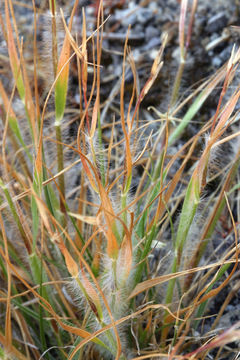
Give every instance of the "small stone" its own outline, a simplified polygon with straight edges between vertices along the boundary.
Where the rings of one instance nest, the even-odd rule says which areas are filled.
[[[76,93],[74,97],[75,102],[78,104],[80,104],[80,97],[79,93]]]
[[[225,13],[222,12],[215,15],[208,20],[206,28],[207,32],[211,33],[220,31],[221,30],[225,27],[227,26],[228,20],[225,14]]]
[[[141,9],[137,12],[137,21],[144,25],[154,17],[154,13],[151,10],[143,8]]]
[[[132,55],[135,63],[141,62],[139,61],[142,59],[142,55],[139,49],[135,49],[132,51]]]
[[[215,56],[212,60],[212,65],[217,68],[219,68],[221,66],[222,62],[222,60],[217,56]]]
[[[155,50],[150,51],[149,55],[150,59],[155,60],[155,58],[156,58],[158,54],[158,50],[157,49],[153,49]]]
[[[130,9],[125,9],[123,10],[116,10],[115,13],[115,18],[117,21],[121,21],[122,25],[128,27],[128,25],[134,26],[137,21],[137,16],[134,11],[134,13],[131,12],[134,10]]]
[[[155,37],[159,36],[159,30],[156,28],[150,25],[150,26],[147,27],[145,33],[146,39],[147,41],[150,40]]]
[[[180,61],[180,58],[181,52],[179,47],[178,47],[174,49],[172,53],[172,58],[178,61]]]
[[[137,23],[136,24],[133,29],[134,34],[138,34],[143,32],[144,30],[143,26],[141,24]]]
[[[161,38],[159,37],[155,37],[151,38],[149,42],[148,42],[144,48],[144,52],[145,51],[155,48],[153,47],[159,47],[159,46],[161,43]]]
[[[222,62],[225,62],[230,58],[233,45],[231,43],[230,46],[225,47],[221,52],[220,55]]]

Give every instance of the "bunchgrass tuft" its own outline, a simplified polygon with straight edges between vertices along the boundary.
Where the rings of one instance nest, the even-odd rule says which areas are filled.
[[[238,202],[240,149],[238,126],[239,112],[236,108],[240,94],[239,87],[232,91],[231,85],[239,65],[240,50],[233,47],[230,59],[216,72],[203,81],[184,97],[181,93],[181,83],[191,39],[197,5],[195,0],[190,7],[187,0],[181,2],[179,18],[179,36],[180,58],[167,112],[163,114],[153,108],[159,119],[142,121],[142,104],[164,68],[164,53],[169,41],[168,33],[162,35],[162,43],[150,70],[146,82],[140,87],[137,69],[128,42],[130,28],[123,46],[122,69],[121,77],[106,103],[102,100],[101,85],[103,28],[106,22],[102,0],[96,12],[95,30],[88,37],[85,10],[80,11],[76,0],[70,13],[64,13],[57,1],[50,0],[51,30],[49,41],[51,64],[47,64],[46,77],[51,70],[52,83],[47,79],[42,82],[41,45],[37,37],[39,10],[32,1],[34,21],[32,42],[31,67],[26,47],[18,33],[18,20],[11,0],[5,0],[1,8],[1,25],[7,54],[6,71],[0,83],[0,110],[3,133],[0,162],[0,359],[33,359],[122,359],[204,359],[213,348],[217,348],[217,359],[225,345],[240,339],[239,322],[221,332],[216,328],[224,311],[239,287],[235,283],[219,310],[219,314],[211,324],[209,332],[202,332],[209,306],[222,290],[226,291],[236,275],[239,252],[239,206]],[[221,90],[215,114],[189,139],[184,136],[186,129],[204,107],[207,100],[219,86]],[[68,81],[73,78],[78,81],[79,109],[69,107],[71,92]],[[223,220],[228,227],[226,245],[212,256],[211,241],[224,242],[224,236],[219,236]],[[115,96],[119,96],[119,109],[109,118],[107,108]],[[65,34],[63,44],[59,41],[56,18],[60,14]],[[65,133],[71,122],[78,124],[74,139],[69,140]],[[221,162],[222,146],[230,145],[226,166]],[[75,19],[81,16],[82,22],[78,35],[73,31]],[[133,80],[130,95],[126,85],[126,76],[131,71]],[[218,187],[209,193],[209,187],[215,179]],[[187,23],[187,10],[190,9],[190,19]],[[137,175],[137,168],[141,167],[141,175]],[[76,177],[79,184],[73,186]]]

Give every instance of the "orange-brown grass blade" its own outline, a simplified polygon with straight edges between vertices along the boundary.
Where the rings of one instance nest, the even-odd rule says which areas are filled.
[[[136,104],[132,119],[132,125],[138,109],[142,101],[147,94],[157,77],[163,65],[162,56],[167,43],[168,37],[167,32],[163,34],[162,44],[154,61],[151,70],[150,76],[140,93],[139,97]]]
[[[83,338],[91,338],[91,333],[83,329],[68,325],[64,323],[60,317],[54,310],[48,301],[41,296],[40,296],[38,292],[25,281],[18,273],[15,269],[10,262],[9,266],[14,273],[17,278],[24,284],[27,289],[29,289],[32,294],[41,301],[41,306],[54,317],[57,322],[62,328],[70,333],[77,335]],[[105,347],[103,343],[98,339],[94,339],[93,337],[92,341],[104,347]],[[5,255],[3,252],[1,248],[0,249],[0,255],[4,257],[5,259]]]
[[[17,359],[22,360],[29,360],[29,358],[23,355],[16,347],[11,344],[11,347],[9,353],[14,355]],[[0,331],[0,342],[3,346],[5,349],[6,343],[6,338]]]
[[[94,68],[94,78],[92,88],[96,87],[95,86],[95,77],[96,75],[97,79],[96,90],[96,100],[94,104],[92,119],[93,125],[91,123],[91,130],[90,139],[92,139],[96,128],[97,120],[99,119],[100,113],[100,84],[101,80],[100,75],[101,62],[102,44],[102,40],[103,26],[100,26],[104,24],[103,11],[103,1],[101,0],[99,6],[97,20],[96,38],[97,44],[97,64],[95,61],[95,57],[93,62]],[[92,39],[93,49],[93,54],[94,52],[94,36]],[[92,93],[90,97],[91,99],[92,97]],[[98,73],[95,75],[95,72]]]
[[[8,99],[8,97],[5,91],[1,81],[0,82],[0,94],[3,101],[3,103],[5,110],[6,114],[8,111],[9,117],[9,123],[13,131],[17,132],[19,128],[18,125],[17,121],[16,116]],[[17,127],[17,131],[15,130]]]
[[[64,168],[64,163],[62,142],[61,127],[61,123],[64,113],[65,109],[68,86],[69,69],[70,57],[70,43],[68,37],[66,33],[60,56],[57,66],[56,76],[55,91],[55,126],[57,145],[57,155],[58,171],[61,172]],[[59,197],[60,207],[61,211],[65,214],[63,221],[66,227],[67,223],[66,216],[66,212],[63,198],[65,198],[65,183],[64,174],[59,175],[59,190],[60,188]],[[76,0],[71,14],[68,31],[70,33],[72,26],[74,14],[79,0]],[[55,20],[55,10],[54,15],[52,19]],[[57,35],[53,33],[53,38]]]
[[[196,267],[205,249],[207,244],[207,240],[211,235],[215,226],[217,220],[218,220],[225,203],[224,193],[229,191],[232,182],[237,170],[239,162],[240,149],[236,155],[235,160],[233,165],[229,171],[225,182],[222,188],[215,205],[211,214],[207,222],[203,232],[200,238],[199,243],[189,263],[189,268]],[[192,278],[191,273],[186,279],[185,284],[185,288],[189,288]]]
[[[131,319],[136,318],[142,313],[152,309],[153,310],[163,309],[169,313],[176,319],[180,321],[183,321],[184,319],[177,318],[168,308],[168,307],[162,304],[152,304],[144,307],[131,314],[120,319],[115,321],[114,324],[116,326],[121,324]],[[105,326],[101,329],[95,332],[89,339],[83,340],[77,346],[69,359],[70,360],[71,359],[72,360],[75,353],[81,349],[84,345],[96,336],[102,334],[113,327],[113,323]]]
[[[124,281],[126,281],[130,274],[132,267],[133,259],[132,242],[131,237],[133,229],[133,225],[134,215],[133,213],[130,214],[131,218],[130,228],[128,232],[128,230],[126,226],[124,226],[125,232],[125,236],[123,240],[121,245],[120,260],[121,271],[124,271],[123,278]]]
[[[112,322],[117,341],[118,351],[121,348],[119,336],[116,328],[114,324],[114,319],[111,313],[111,311],[105,297],[103,292],[100,287],[91,270],[91,269],[82,256],[79,252],[69,235],[63,227],[56,220],[49,212],[49,211],[45,206],[41,200],[35,195],[39,210],[44,223],[52,239],[57,238],[51,229],[49,221],[49,216],[51,219],[55,227],[57,232],[59,227],[69,242],[72,246],[76,254],[79,258],[81,264],[85,266],[95,285],[97,289],[101,295],[105,306],[109,314],[110,318]],[[75,264],[73,264],[73,260],[68,251],[64,250],[67,255],[67,259],[70,270],[74,272],[75,278],[78,282],[79,285],[84,294],[86,294],[86,298],[89,299],[81,283],[80,279],[76,279],[76,275],[77,270]],[[63,249],[65,246],[61,239],[61,235],[58,234],[58,240],[55,242],[59,245],[60,243]],[[100,344],[100,340],[96,339],[96,343]],[[99,312],[101,315],[101,308]],[[104,345],[101,341],[102,346]],[[80,334],[79,332],[79,336],[81,336]],[[98,303],[97,306],[98,308]]]
[[[178,270],[180,264],[186,238],[198,206],[202,189],[205,185],[206,181],[205,180],[207,167],[211,149],[214,143],[223,133],[226,128],[225,126],[234,109],[238,99],[240,95],[240,90],[235,92],[235,94],[226,105],[218,123],[215,128],[212,135],[208,141],[204,151],[193,173],[190,181],[188,185],[182,209],[176,238],[175,247],[176,254],[173,263],[172,271],[175,272]],[[172,298],[175,281],[173,280],[169,282],[166,298],[167,303],[171,302]]]
[[[3,19],[1,12],[0,13],[0,25],[2,29],[2,34],[6,42],[7,42],[7,33]]]
[[[84,283],[85,281],[85,286],[88,285],[87,289],[84,287],[78,277],[79,273],[79,269],[77,264],[67,249],[60,237],[56,242],[64,257],[68,271],[71,275],[78,283],[81,289],[89,302],[91,307],[99,310],[99,314],[101,314],[100,302],[97,294],[85,276]],[[50,225],[49,218],[47,214],[47,210],[41,200],[35,195],[35,199],[37,203],[40,214],[44,224],[50,235],[53,240],[55,235]],[[46,310],[50,311],[57,321],[61,318],[60,317],[56,317],[50,304],[45,300],[43,306]],[[83,330],[78,329],[81,331],[77,334],[84,338],[90,334]],[[96,343],[101,344],[100,340],[96,339]],[[90,297],[87,291],[85,290],[90,290]],[[39,298],[42,299],[41,295]],[[92,302],[89,301],[92,299]],[[95,301],[96,299],[96,305]],[[32,292],[32,287],[31,290]],[[77,332],[72,332],[75,333]]]
[[[36,130],[35,117],[35,113],[33,101],[30,88],[29,81],[24,61],[22,54],[22,44],[20,50],[21,54],[20,55],[20,60],[19,60],[16,47],[13,35],[13,32],[11,24],[9,10],[8,5],[8,1],[5,0],[5,10],[7,29],[7,41],[10,63],[14,79],[15,79],[17,90],[18,88],[19,95],[25,106],[26,112],[28,117],[29,117],[32,135],[35,146],[36,146],[37,137]],[[23,72],[20,70],[22,65]],[[9,2],[10,6],[12,6],[11,2]]]
[[[98,118],[99,106],[99,90],[97,93],[96,99],[94,103],[92,115],[91,127],[90,132],[90,139],[93,139],[95,132]]]
[[[87,108],[87,82],[88,76],[87,67],[88,69],[87,60],[87,51],[86,44],[87,46],[86,27],[86,21],[84,8],[82,8],[82,17],[83,21],[82,26],[82,52],[83,56],[82,61],[82,77],[83,93],[85,105],[85,108]],[[86,112],[86,118],[88,133],[90,133],[90,126],[89,121],[88,112]]]
[[[73,278],[77,278],[79,272],[77,263],[74,260],[67,249],[63,242],[61,241],[62,242],[57,242],[58,246],[62,253],[65,259],[66,264],[68,271],[71,275]]]
[[[85,172],[91,185],[93,189],[96,193],[99,193],[99,189],[97,187],[96,182],[90,169],[89,168],[88,163],[88,159],[84,156],[82,152],[79,151],[79,155],[81,159],[82,164]],[[95,175],[98,177],[98,176],[96,173]]]
[[[111,202],[107,194],[107,193],[101,183],[98,179],[99,192],[102,203],[103,210],[105,219],[108,227],[107,232],[107,250],[108,254],[111,258],[115,258],[117,257],[119,248],[116,236],[118,235],[118,233],[116,225],[115,216]]]
[[[37,148],[37,127],[35,113],[35,107],[33,101],[29,78],[26,69],[26,67],[22,52],[21,51],[21,56],[20,60],[23,71],[23,76],[25,91],[25,96],[24,103],[27,115],[29,119],[30,123],[35,151]],[[22,50],[22,45],[21,48]]]
[[[124,135],[125,140],[126,154],[125,156],[126,162],[127,179],[125,184],[124,185],[124,193],[128,192],[131,183],[132,169],[132,162],[130,146],[130,134],[127,132],[125,124],[124,103],[124,99],[125,79],[125,64],[126,60],[127,44],[129,33],[129,28],[128,30],[125,41],[124,52],[123,60],[122,75],[121,87],[120,100],[120,104],[121,120],[121,124]]]
[[[62,18],[65,30],[71,45],[74,51],[74,55],[76,54],[82,61],[83,57],[83,52],[79,49],[82,49],[82,45],[78,46],[76,42],[70,32],[68,28],[64,19],[64,15],[62,10],[60,7],[60,11]],[[95,34],[99,29],[103,27],[106,22],[108,21],[109,17],[109,15],[99,26],[99,28],[94,31],[93,32],[86,40],[87,43]],[[91,63],[88,64],[92,65]]]
[[[86,276],[86,275],[82,266],[81,267],[81,271],[82,281],[80,281],[79,276],[79,269],[77,264],[71,255],[62,241],[61,242],[57,242],[58,246],[62,253],[65,259],[66,264],[68,271],[71,275],[73,279],[75,279],[78,284],[83,292],[90,306],[95,314],[98,318],[102,319],[102,311],[100,301],[97,293],[90,282]]]
[[[190,45],[191,38],[193,25],[195,13],[196,13],[198,2],[198,0],[193,0],[192,5],[191,14],[189,23],[188,27],[187,36],[185,44],[185,51],[187,51]]]
[[[240,90],[238,90],[235,94],[235,95],[231,97],[231,98],[226,105],[224,109],[224,111],[220,118],[218,123],[216,126],[216,127],[213,132],[212,137],[216,139],[217,137],[218,139],[222,132],[222,131],[226,125],[226,123],[230,117],[235,108],[235,107],[240,95]]]
[[[234,65],[239,61],[239,58],[240,48],[235,54],[235,45],[232,50],[231,56],[228,62],[227,67],[227,71],[223,86],[221,92],[218,103],[216,112],[215,113],[212,123],[211,131],[211,135],[212,135],[215,128],[216,122],[219,115],[220,110],[223,98],[226,93],[227,89],[229,86],[232,79],[237,68],[237,66],[236,65],[234,69]]]
[[[85,171],[91,184],[91,185],[96,192],[99,193],[102,203],[102,208],[107,225],[106,235],[107,239],[107,251],[109,256],[115,258],[118,253],[118,245],[116,237],[118,232],[115,221],[115,217],[112,205],[110,200],[103,186],[95,169],[91,163],[88,159],[82,152],[78,151],[80,157]],[[94,180],[92,173],[89,168],[88,163],[95,176]]]
[[[55,86],[55,100],[56,118],[56,122],[60,122],[64,114],[65,107],[66,101],[68,84],[69,70],[70,45],[69,36],[66,34],[62,48],[59,58],[57,66],[57,80]],[[72,28],[73,18],[78,4],[78,0],[76,0],[72,11],[68,28],[70,33]]]
[[[153,279],[147,280],[141,283],[137,284],[137,285],[129,296],[129,300],[130,299],[147,290],[162,283],[169,281],[169,280],[179,278],[179,277],[188,275],[188,274],[197,272],[216,267],[233,263],[235,263],[235,260],[227,260],[229,261],[219,262],[199,267],[186,270],[169,274],[163,275],[159,277],[157,277]]]
[[[233,222],[235,238],[235,243],[236,247],[235,254],[235,258],[234,260],[230,260],[230,262],[234,263],[234,265],[230,273],[224,281],[216,288],[209,291],[209,287],[210,288],[212,284],[214,284],[219,272],[223,269],[227,269],[226,266],[227,264],[227,267],[229,263],[223,260],[221,264],[221,267],[217,272],[211,281],[207,284],[204,287],[201,291],[199,291],[197,295],[193,301],[193,304],[182,310],[184,311],[189,310],[189,314],[185,315],[185,320],[188,320],[187,319],[200,304],[202,304],[208,300],[217,296],[222,289],[227,285],[234,274],[238,266],[238,256],[239,252],[238,243],[237,232],[233,217],[228,203],[228,208],[230,212],[231,218]],[[172,315],[168,315],[166,319],[166,323],[170,324],[173,320],[171,316]],[[162,337],[164,340],[168,331],[167,328],[165,328],[162,335]],[[181,329],[184,325],[183,323],[179,328],[180,333]],[[227,258],[228,255],[224,257]]]
[[[196,357],[194,356],[205,351],[208,351],[213,348],[222,346],[229,343],[236,341],[239,341],[240,337],[240,330],[237,329],[240,327],[240,322],[237,322],[237,323],[227,330],[225,331],[221,334],[217,336],[212,340],[194,351],[185,355],[187,359],[194,358]]]
[[[227,65],[225,64],[219,71],[202,85],[199,87],[201,91],[198,95],[195,100],[186,113],[182,119],[180,123],[172,132],[169,137],[169,142],[168,140],[169,145],[173,145],[172,144],[180,135],[188,124],[210,95],[219,83],[225,78],[227,71]]]
[[[14,40],[12,27],[11,24],[9,10],[8,6],[8,2],[9,1],[5,0],[5,14],[6,18],[7,36],[7,41],[10,63],[12,71],[16,84],[20,97],[24,102],[25,92],[25,90],[24,83],[20,67],[20,62],[18,56],[17,51]]]
[[[83,267],[81,263],[81,275],[82,279],[81,280],[83,288],[84,286],[84,290],[86,293],[86,297],[92,310],[99,321],[103,321],[103,313],[102,308],[99,297],[96,291],[91,283],[87,277]]]
[[[30,359],[30,353],[29,349],[28,344],[34,344],[34,341],[31,335],[30,330],[26,321],[20,311],[16,310],[14,314],[20,328],[23,339],[24,339],[26,352],[28,359]],[[31,351],[33,354],[35,360],[38,360],[40,357],[41,356],[38,350],[33,347],[32,346]]]
[[[22,146],[23,146],[25,151],[29,158],[31,160],[31,156],[28,149],[27,148],[22,137],[18,122],[15,114],[13,110],[11,105],[11,101],[9,101],[8,97],[1,82],[0,80],[0,95],[2,99],[5,111],[11,130],[17,138]],[[25,168],[27,172],[29,177],[31,177],[30,172],[26,163],[22,156],[22,162],[24,162],[24,168]]]

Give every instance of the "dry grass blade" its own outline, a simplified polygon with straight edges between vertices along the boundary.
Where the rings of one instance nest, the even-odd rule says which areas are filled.
[[[191,269],[178,272],[161,276],[153,279],[147,280],[137,285],[133,291],[130,296],[130,298],[132,298],[144,291],[145,291],[151,288],[160,284],[179,277],[183,276],[200,271],[202,271],[211,268],[217,267],[222,265],[227,264],[235,263],[235,260],[230,260],[223,263],[222,262],[211,264],[204,266]]]
[[[205,351],[208,351],[213,348],[222,346],[229,343],[236,341],[239,341],[240,335],[240,330],[236,330],[240,325],[239,321],[229,329],[221,334],[217,336],[212,340],[196,350],[188,354],[186,354],[186,358],[191,358],[195,355],[196,355]]]

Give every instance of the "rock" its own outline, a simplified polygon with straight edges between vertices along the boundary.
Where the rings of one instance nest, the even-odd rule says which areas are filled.
[[[132,11],[135,10],[131,7],[130,7],[127,9],[119,10],[118,8],[115,12],[115,18],[117,21],[121,21],[122,25],[126,27],[130,26],[129,25],[133,26],[135,25],[137,21],[137,17],[136,12]]]
[[[223,29],[223,28],[227,26],[228,20],[224,12],[222,12],[213,16],[209,19],[207,23],[206,30],[209,33],[218,32]]]
[[[140,9],[137,13],[137,21],[141,23],[142,25],[146,25],[154,16],[153,10],[152,12],[151,10],[144,8]]]
[[[159,46],[161,43],[160,35],[159,37],[155,37],[151,38],[149,42],[146,44],[147,45],[143,47],[144,51],[150,50],[151,49],[155,47],[159,47]]]
[[[158,37],[159,35],[159,30],[157,28],[150,25],[146,28],[145,34],[147,42],[148,41],[155,37]]]
[[[221,66],[222,62],[223,61],[219,58],[221,57],[216,56],[212,58],[212,65],[217,68],[219,68]]]

